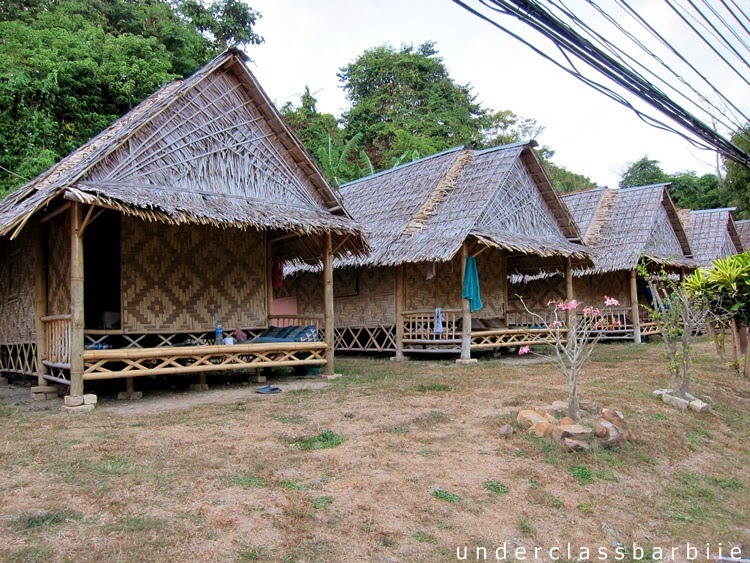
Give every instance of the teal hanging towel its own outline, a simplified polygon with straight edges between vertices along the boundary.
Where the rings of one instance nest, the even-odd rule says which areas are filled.
[[[470,301],[470,310],[472,313],[482,308],[483,306],[480,295],[480,290],[476,260],[472,255],[467,258],[466,265],[465,274],[463,282],[463,298]]]

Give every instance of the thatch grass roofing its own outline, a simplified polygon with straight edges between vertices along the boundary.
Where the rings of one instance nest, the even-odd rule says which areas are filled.
[[[741,220],[739,221],[735,221],[735,226],[742,245],[744,251],[750,249],[750,220]]]
[[[574,223],[529,143],[519,143],[481,151],[468,150],[461,147],[430,156],[344,185],[341,192],[346,208],[365,230],[372,250],[370,255],[340,260],[337,265],[390,265],[426,261],[448,261],[459,251],[464,241],[470,238],[479,244],[529,254],[586,258],[586,249],[572,241],[581,238]]]
[[[684,225],[693,253],[693,258],[700,266],[709,267],[712,261],[743,252],[743,245],[735,225],[734,216],[737,208],[720,208],[722,209],[698,210],[680,210],[680,217]]]
[[[282,119],[246,65],[246,56],[233,48],[218,56],[189,78],[169,83],[92,139],[0,203],[0,235],[16,235],[30,217],[60,197],[116,209],[122,213],[169,223],[196,223],[216,226],[281,230],[303,235],[333,233],[335,246],[355,256],[364,250],[362,231],[346,213],[337,194],[328,185],[310,155]],[[321,255],[321,242],[304,242],[306,254]]]
[[[660,265],[693,268],[697,265],[690,259],[691,249],[686,235],[668,191],[668,183],[633,188],[611,189],[602,187],[563,195],[563,199],[574,216],[583,235],[583,241],[592,253],[594,266],[574,269],[574,275],[580,276],[622,270],[631,270],[637,267],[639,261],[645,258]]]

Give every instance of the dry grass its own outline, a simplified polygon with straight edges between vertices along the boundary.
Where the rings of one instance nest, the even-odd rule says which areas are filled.
[[[616,450],[564,455],[546,442],[519,434],[505,441],[496,432],[522,405],[564,398],[563,378],[533,358],[480,361],[475,367],[457,367],[451,361],[415,361],[401,364],[358,357],[337,360],[344,377],[322,388],[259,397],[251,388],[228,388],[211,404],[192,404],[179,395],[163,398],[164,411],[110,408],[106,399],[92,415],[67,416],[56,411],[35,411],[13,403],[0,405],[3,434],[0,450],[0,561],[448,561],[456,559],[456,546],[496,546],[505,542],[522,546],[610,546],[613,541],[651,546],[747,542],[750,507],[750,382],[738,378],[713,357],[707,343],[698,344],[694,394],[711,396],[716,406],[711,414],[680,413],[649,397],[652,390],[666,385],[659,345],[602,345],[582,375],[582,397],[622,410],[641,441]],[[223,393],[232,393],[232,402],[217,400]]]

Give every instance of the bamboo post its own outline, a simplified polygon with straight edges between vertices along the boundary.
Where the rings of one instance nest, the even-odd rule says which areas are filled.
[[[633,325],[633,334],[634,342],[638,344],[642,342],[640,330],[639,307],[638,301],[637,280],[637,273],[635,269],[630,271],[630,287],[631,313]]]
[[[266,294],[265,298],[266,310],[266,318],[267,326],[270,325],[270,316],[272,313],[272,305],[274,293],[273,290],[273,265],[272,242],[267,231],[266,234],[265,256],[266,272]]]
[[[83,373],[84,369],[84,327],[85,323],[84,310],[84,264],[83,239],[78,234],[82,222],[81,203],[73,202],[70,209],[70,294],[71,316],[70,367],[70,396],[82,396],[84,391]]]
[[[335,340],[334,329],[333,273],[332,238],[330,233],[326,233],[324,241],[324,262],[323,266],[324,282],[324,304],[325,310],[324,321],[325,341],[328,346],[325,356],[326,358],[325,375],[334,375],[334,346]]]
[[[565,279],[566,301],[570,302],[574,299],[573,290],[572,265],[570,256],[565,259]],[[566,314],[566,327],[570,327],[571,315],[571,311],[567,309]]]
[[[461,274],[460,289],[462,297],[462,327],[461,350],[460,359],[456,362],[460,364],[472,363],[476,361],[471,359],[471,320],[470,301],[463,298],[463,286],[466,273],[466,266],[469,253],[468,243],[464,241],[461,251]]]
[[[48,310],[47,287],[47,257],[44,225],[39,224],[36,242],[36,258],[34,294],[34,313],[36,337],[36,354],[38,381],[39,386],[47,385],[43,376],[49,373],[49,368],[42,363],[43,359],[48,359],[48,344],[45,323],[40,319],[47,316]]]
[[[396,348],[394,360],[398,361],[406,359],[403,352],[404,326],[404,318],[403,314],[405,309],[405,303],[404,264],[399,264],[395,269],[395,315],[396,337]]]

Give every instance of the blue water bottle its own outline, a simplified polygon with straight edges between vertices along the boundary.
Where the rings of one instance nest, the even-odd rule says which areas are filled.
[[[215,341],[216,345],[223,344],[223,329],[220,318],[217,322],[215,330]]]

